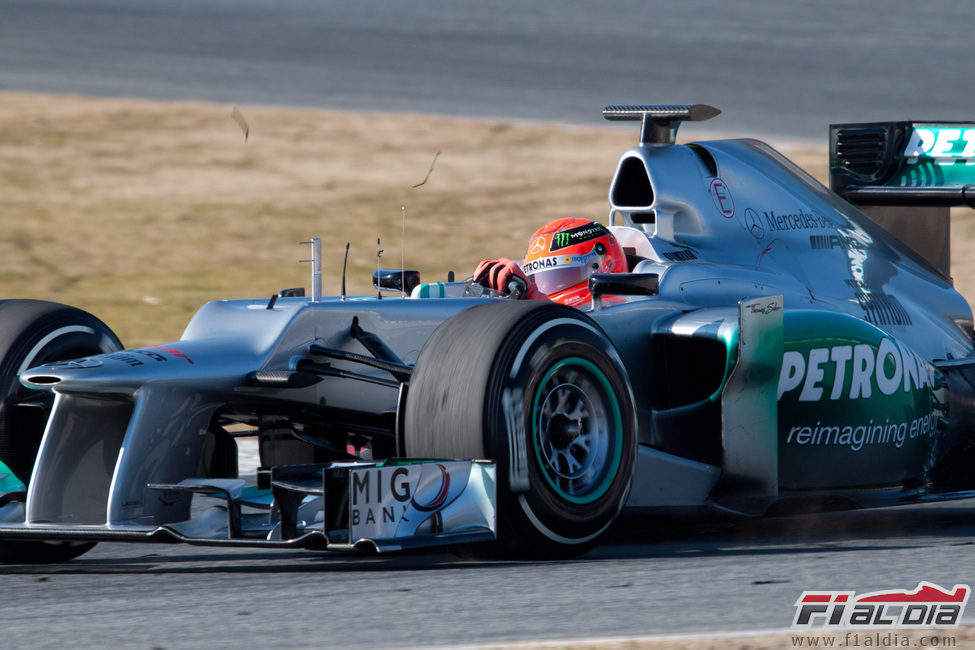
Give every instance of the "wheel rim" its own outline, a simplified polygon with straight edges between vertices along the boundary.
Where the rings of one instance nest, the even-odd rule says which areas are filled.
[[[622,421],[619,403],[608,380],[600,369],[585,359],[573,357],[561,360],[547,371],[535,392],[532,415],[532,439],[536,460],[546,481],[559,497],[575,504],[590,503],[605,495],[618,471],[622,453]]]

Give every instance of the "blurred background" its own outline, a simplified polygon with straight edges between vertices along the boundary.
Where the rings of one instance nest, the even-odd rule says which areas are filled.
[[[711,103],[727,113],[714,127],[788,137],[824,139],[829,121],[970,118],[972,91],[963,70],[969,56],[971,7],[963,2],[920,3],[910,0],[818,0],[796,3],[773,0],[585,1],[357,0],[4,0],[0,8],[0,88],[176,100],[414,112],[586,123],[600,122],[599,108],[608,103]]]
[[[79,305],[104,318],[129,346],[175,340],[198,305],[210,299],[267,296],[284,287],[307,285],[307,270],[297,263],[309,254],[296,243],[320,235],[326,250],[326,291],[337,293],[342,250],[350,242],[350,290],[369,292],[368,272],[375,267],[378,237],[388,265],[418,268],[432,281],[454,269],[463,278],[485,257],[520,257],[529,234],[548,219],[565,216],[606,217],[606,193],[619,153],[636,142],[636,125],[603,123],[599,110],[609,103],[709,103],[724,111],[716,120],[682,127],[682,140],[730,134],[763,137],[825,181],[827,130],[831,122],[901,119],[973,119],[966,76],[968,4],[822,0],[798,4],[771,0],[648,2],[414,0],[410,2],[289,0],[1,0],[0,16],[0,297],[44,297]],[[968,286],[970,214],[955,218],[954,275],[963,293]],[[247,122],[248,137],[230,115],[236,106]],[[407,213],[405,252],[400,237],[403,206]],[[415,189],[435,160],[428,182]]]

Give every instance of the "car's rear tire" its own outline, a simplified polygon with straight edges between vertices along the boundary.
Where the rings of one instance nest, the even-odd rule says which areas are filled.
[[[29,483],[39,445],[50,410],[37,404],[38,393],[19,384],[18,375],[26,369],[45,363],[105,353],[123,349],[119,339],[104,323],[87,312],[61,304],[32,300],[0,300],[0,460],[25,484]],[[0,541],[0,563],[42,563],[68,561],[94,547],[92,543],[23,541]],[[28,398],[33,398],[34,406],[22,406]]]
[[[588,551],[610,527],[627,499],[635,459],[636,423],[632,398],[622,363],[609,340],[594,322],[578,310],[541,301],[499,301],[471,308],[446,321],[430,338],[419,355],[411,381],[404,414],[404,451],[410,457],[489,458],[498,464],[499,541],[484,554],[526,557],[571,557]]]

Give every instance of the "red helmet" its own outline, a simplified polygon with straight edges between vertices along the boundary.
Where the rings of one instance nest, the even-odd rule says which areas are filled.
[[[588,277],[594,273],[627,272],[626,257],[616,238],[602,225],[589,219],[563,218],[546,224],[532,236],[527,253],[520,264],[526,276],[531,276],[539,290],[555,301],[572,306],[584,304],[592,299],[588,286]]]

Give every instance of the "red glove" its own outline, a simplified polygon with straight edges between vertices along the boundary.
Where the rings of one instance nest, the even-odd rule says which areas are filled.
[[[481,262],[476,269],[473,278],[474,282],[509,295],[513,290],[517,290],[522,298],[535,299],[547,299],[546,295],[540,292],[533,281],[526,276],[517,262],[504,258],[496,260],[486,260]]]

